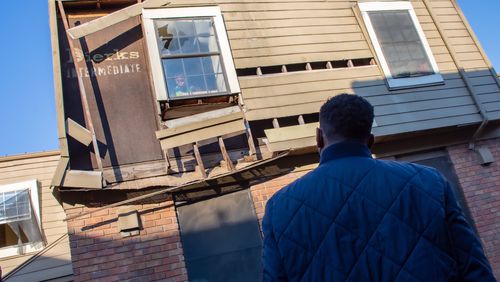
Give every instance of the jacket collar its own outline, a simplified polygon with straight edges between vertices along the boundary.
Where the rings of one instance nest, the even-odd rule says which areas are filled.
[[[364,157],[371,158],[371,152],[368,147],[364,144],[358,142],[352,141],[344,141],[342,142],[336,143],[329,146],[323,150],[320,156],[320,165],[333,160],[346,157]]]

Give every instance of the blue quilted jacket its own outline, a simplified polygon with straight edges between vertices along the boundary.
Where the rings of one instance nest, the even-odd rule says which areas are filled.
[[[344,142],[329,146],[322,153],[319,167],[276,193],[268,202],[263,222],[264,241],[263,258],[264,281],[483,281],[496,281],[480,244],[472,229],[467,223],[448,183],[435,169],[413,164],[376,160],[372,158],[369,149],[364,145],[352,142]]]

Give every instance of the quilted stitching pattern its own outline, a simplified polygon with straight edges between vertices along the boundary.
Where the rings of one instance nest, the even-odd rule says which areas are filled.
[[[364,157],[349,157],[328,162],[280,191],[267,203],[272,206],[272,229],[281,258],[281,262],[290,281],[422,281],[432,279],[445,280],[457,276],[457,262],[450,255],[450,241],[445,225],[445,191],[446,183],[436,170],[416,165],[375,160]],[[470,255],[471,249],[460,251],[458,255],[464,256]]]

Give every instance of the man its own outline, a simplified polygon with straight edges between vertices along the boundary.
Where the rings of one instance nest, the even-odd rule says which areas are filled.
[[[320,110],[320,126],[317,130],[317,145],[320,152],[320,162],[319,167],[276,193],[268,202],[263,222],[264,242],[263,257],[264,281],[496,281],[479,242],[472,229],[467,223],[447,181],[434,169],[418,165],[377,160],[373,159],[369,149],[375,140],[371,132],[374,115],[373,108],[364,98],[354,95],[342,94],[327,101]]]

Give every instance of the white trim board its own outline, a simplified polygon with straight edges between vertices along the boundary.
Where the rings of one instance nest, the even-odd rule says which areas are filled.
[[[366,2],[358,4],[360,9],[371,40],[377,56],[378,57],[383,71],[388,83],[390,90],[394,90],[419,86],[426,86],[439,84],[443,84],[443,79],[439,71],[437,63],[432,53],[431,49],[416,15],[411,2],[397,1],[399,2]],[[409,14],[421,41],[434,73],[435,74],[418,77],[400,78],[393,78],[388,64],[376,34],[370,18],[367,12],[374,11],[396,11],[399,10],[406,10]]]
[[[216,36],[219,45],[224,72],[228,85],[228,94],[236,94],[240,92],[239,84],[236,73],[233,59],[227,35],[220,8],[215,6],[210,7],[167,8],[157,9],[143,9],[142,13],[146,36],[147,45],[154,83],[154,87],[156,94],[158,100],[163,101],[169,100],[160,55],[158,50],[156,34],[154,24],[154,19],[174,19],[200,17],[213,17]]]

